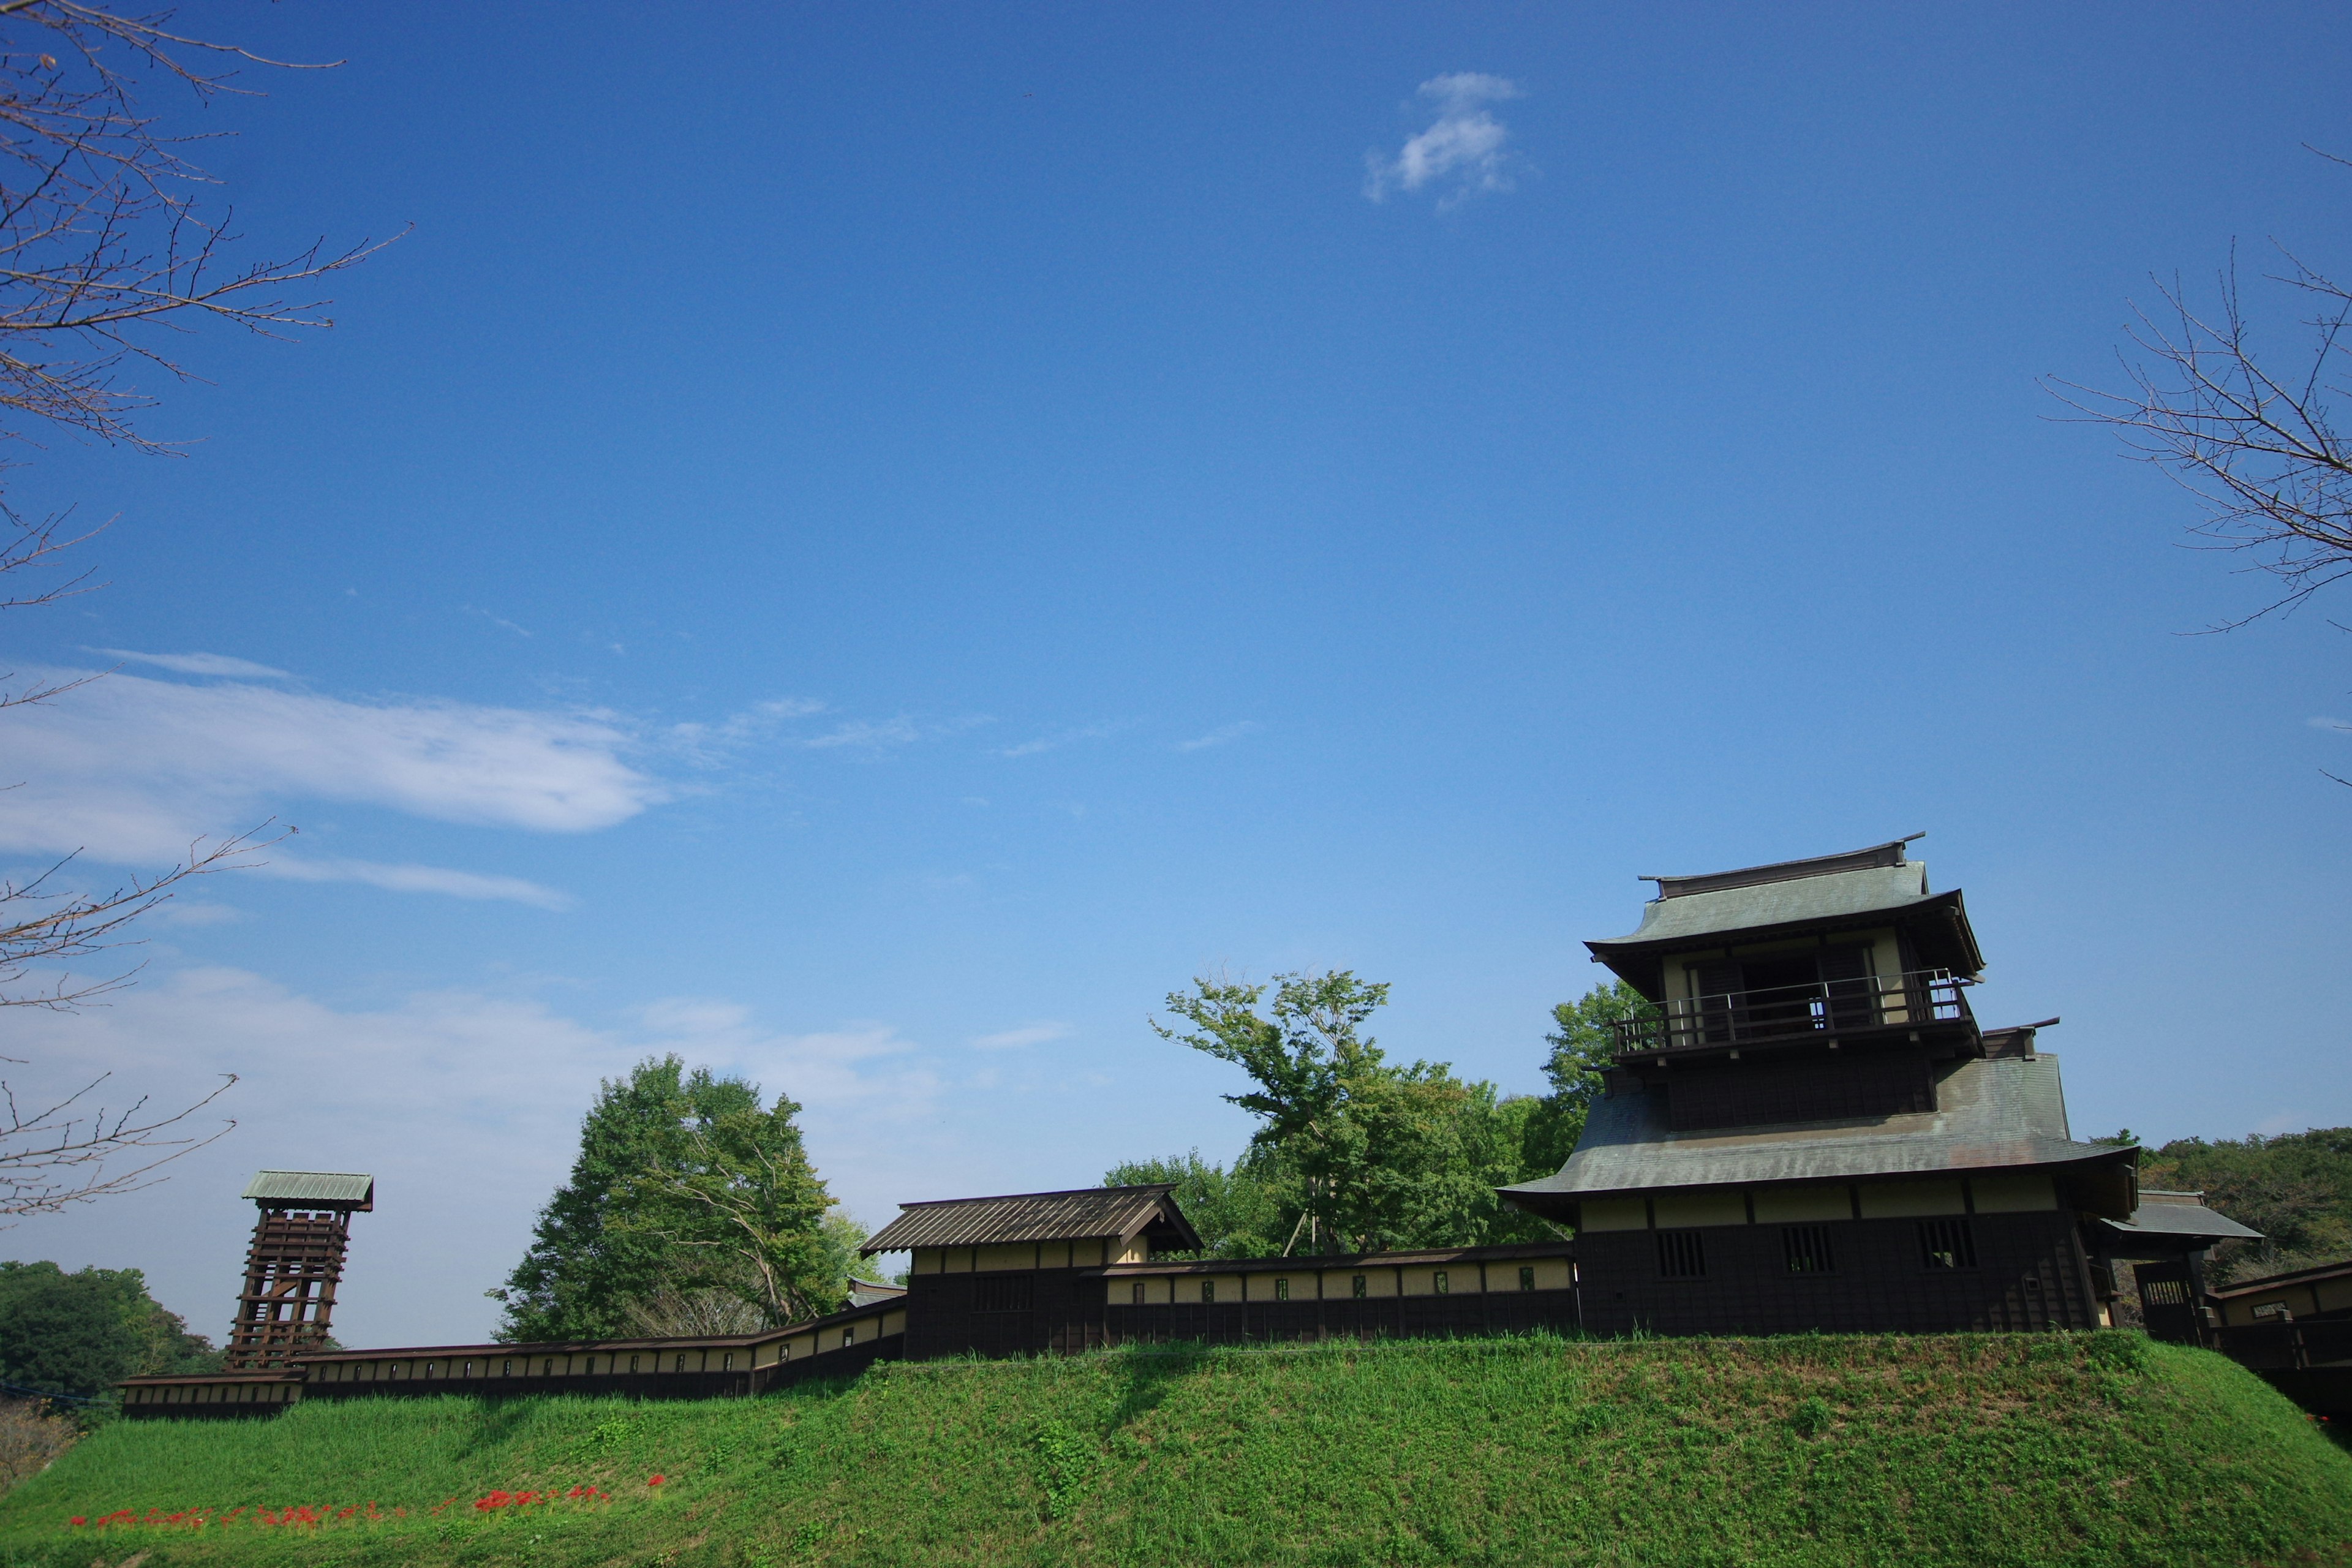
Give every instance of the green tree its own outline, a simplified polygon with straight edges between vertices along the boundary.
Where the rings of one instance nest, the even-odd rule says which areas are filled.
[[[656,1163],[626,1184],[609,1226],[626,1236],[647,1237],[663,1249],[677,1277],[709,1289],[733,1293],[777,1326],[835,1310],[845,1304],[847,1269],[840,1237],[824,1227],[835,1203],[809,1161],[794,1118],[802,1107],[782,1095],[765,1110],[759,1107],[756,1088],[745,1085],[752,1103],[687,1124],[681,1137],[660,1148]]]
[[[1467,1244],[1522,1234],[1529,1221],[1502,1207],[1492,1188],[1525,1174],[1522,1142],[1531,1109],[1500,1099],[1492,1084],[1462,1081],[1445,1063],[1392,1064],[1361,1027],[1387,998],[1390,987],[1339,972],[1276,976],[1271,1005],[1259,1012],[1269,987],[1196,980],[1194,992],[1171,994],[1166,1005],[1178,1023],[1152,1026],[1161,1036],[1244,1068],[1257,1088],[1224,1098],[1258,1116],[1260,1124],[1240,1165],[1271,1195],[1283,1229],[1278,1250],[1316,1252]],[[1234,1233],[1257,1245],[1272,1240],[1271,1227]]]
[[[1622,981],[1612,981],[1593,988],[1576,1001],[1556,1004],[1552,1010],[1555,1030],[1545,1037],[1550,1047],[1544,1069],[1551,1089],[1531,1112],[1527,1127],[1524,1161],[1532,1174],[1547,1174],[1562,1167],[1580,1137],[1591,1104],[1599,1096],[1616,1046],[1612,1026],[1632,1019],[1658,1016],[1657,1007]]]
[[[28,1390],[88,1397],[104,1396],[121,1378],[146,1373],[209,1371],[218,1367],[218,1354],[204,1337],[187,1331],[184,1321],[149,1297],[142,1270],[88,1268],[69,1273],[53,1262],[0,1262],[0,1380]]]
[[[1295,1222],[1297,1210],[1286,1191],[1282,1173],[1268,1168],[1266,1161],[1244,1156],[1230,1168],[1204,1160],[1196,1148],[1181,1157],[1124,1163],[1106,1172],[1103,1181],[1108,1187],[1171,1183],[1176,1189],[1172,1196],[1202,1239],[1202,1256],[1211,1258],[1251,1258],[1278,1254]]]
[[[838,1248],[824,1242],[823,1226],[833,1202],[805,1155],[789,1098],[764,1108],[758,1086],[667,1057],[641,1063],[625,1079],[605,1081],[583,1123],[581,1148],[569,1179],[541,1212],[529,1251],[502,1287],[488,1293],[506,1308],[499,1335],[509,1341],[607,1337],[646,1331],[646,1316],[723,1315],[727,1300],[767,1322],[837,1306],[842,1295]]]

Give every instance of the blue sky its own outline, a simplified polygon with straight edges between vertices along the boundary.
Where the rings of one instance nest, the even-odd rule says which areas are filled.
[[[2228,1136],[2352,1122],[2341,936],[2352,753],[2346,605],[2195,637],[2262,597],[2231,559],[2179,548],[2188,501],[2036,389],[2037,375],[2111,383],[2127,302],[2279,241],[2352,272],[2352,178],[2301,147],[2352,148],[2340,9],[1380,6],[691,8],[230,5],[184,16],[280,58],[348,60],[202,116],[253,249],[413,230],[335,288],[335,330],[292,345],[203,334],[148,431],[194,444],[171,461],[53,440],[10,478],[17,504],[120,520],[89,550],[107,591],[0,626],[13,664],[120,671],[5,731],[0,849],[19,866],[79,845],[97,878],[271,816],[301,827],[267,869],[213,879],[152,927],[141,985],[100,1010],[7,1021],[25,1082],[100,1069],[167,1097],[236,1070],[237,1130],[148,1193],[17,1228],[9,1253],[148,1268],[167,1302],[217,1333],[232,1299],[243,1176],[265,1164],[377,1171],[339,1331],[352,1342],[478,1334],[599,1078],[669,1047],[795,1095],[819,1165],[869,1224],[910,1199],[1087,1184],[1117,1159],[1243,1142],[1224,1068],[1155,1039],[1145,1016],[1190,975],[1347,965],[1396,985],[1381,1040],[1519,1091],[1538,1088],[1547,1008],[1596,983],[1580,941],[1633,928],[1649,873],[1704,870],[1853,847],[1921,829],[1936,887],[1963,886],[1992,965],[1978,1004],[1997,1023],[2055,1015],[2077,1131]],[[2253,290],[2270,344],[2297,352],[2286,304]]]

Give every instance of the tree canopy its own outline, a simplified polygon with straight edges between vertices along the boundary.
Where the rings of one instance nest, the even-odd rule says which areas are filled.
[[[842,1215],[807,1156],[794,1117],[802,1108],[784,1095],[764,1104],[759,1086],[668,1057],[641,1062],[625,1079],[605,1081],[583,1121],[580,1152],[569,1179],[541,1213],[531,1247],[503,1287],[489,1293],[506,1307],[500,1336],[515,1341],[668,1332],[746,1331],[804,1319],[840,1308],[861,1233]]]
[[[1527,1165],[1526,1133],[1538,1106],[1531,1097],[1503,1097],[1492,1083],[1464,1081],[1443,1062],[1392,1063],[1362,1027],[1388,997],[1389,986],[1338,972],[1279,975],[1267,986],[1202,980],[1166,999],[1175,1023],[1152,1025],[1160,1035],[1243,1068],[1255,1087],[1225,1098],[1260,1119],[1248,1149],[1230,1170],[1192,1155],[1118,1166],[1108,1180],[1175,1180],[1180,1205],[1202,1205],[1204,1240],[1217,1256],[1373,1250],[1421,1246],[1475,1245],[1542,1234],[1539,1222],[1502,1205],[1492,1189],[1537,1172]]]
[[[2143,1152],[2140,1179],[2144,1188],[2203,1191],[2208,1206],[2264,1234],[2262,1242],[2225,1242],[2210,1256],[2208,1276],[2220,1284],[2338,1260],[2352,1253],[2352,1128],[2333,1128],[2271,1137],[2255,1134],[2242,1140],[2180,1139]]]
[[[104,1396],[121,1378],[135,1375],[216,1370],[220,1356],[204,1336],[188,1332],[184,1320],[151,1299],[141,1270],[87,1268],[68,1273],[54,1262],[0,1262],[0,1381],[22,1390],[89,1398]]]

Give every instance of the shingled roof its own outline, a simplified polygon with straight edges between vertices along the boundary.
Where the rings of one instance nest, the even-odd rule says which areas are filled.
[[[2056,1057],[2042,1052],[2031,1058],[1965,1061],[1938,1085],[1937,1111],[1731,1130],[1673,1131],[1663,1094],[1614,1091],[1593,1102],[1580,1144],[1559,1173],[1499,1189],[1505,1198],[1538,1214],[1552,1214],[1585,1198],[1704,1187],[1969,1174],[2022,1168],[2136,1167],[2137,1150],[2074,1142],[2068,1130]],[[2117,1216],[2130,1213],[2128,1177],[2112,1185]]]
[[[1199,1249],[1201,1240],[1174,1202],[1171,1184],[1152,1184],[907,1204],[898,1216],[867,1240],[861,1251],[867,1254],[922,1247],[1096,1239],[1121,1242],[1150,1230],[1156,1249]]]
[[[372,1212],[373,1176],[364,1173],[272,1171],[261,1171],[252,1180],[241,1196],[276,1206],[292,1207],[348,1208]]]

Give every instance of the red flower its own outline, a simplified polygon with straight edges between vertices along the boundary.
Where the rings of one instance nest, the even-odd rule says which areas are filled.
[[[70,1521],[71,1525],[79,1527],[85,1525],[87,1521],[85,1516],[73,1516]]]
[[[650,1477],[647,1482],[649,1486],[657,1487],[665,1483],[666,1476],[657,1473]]]

